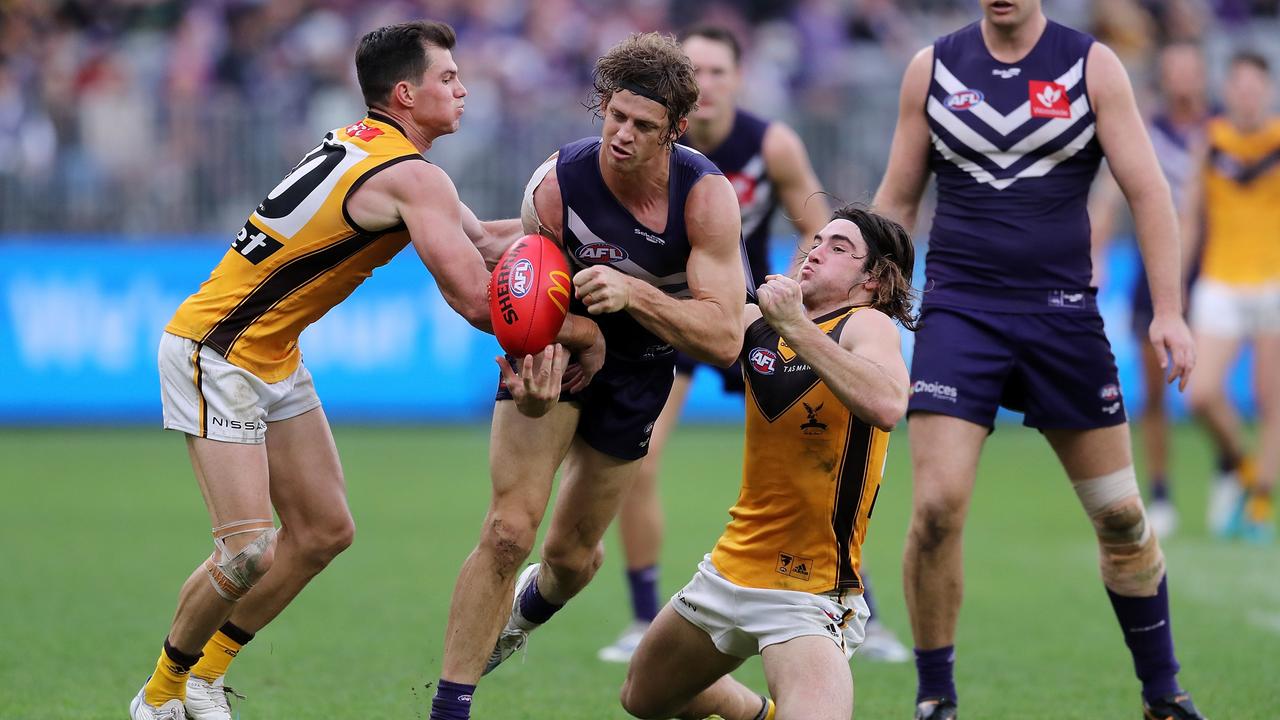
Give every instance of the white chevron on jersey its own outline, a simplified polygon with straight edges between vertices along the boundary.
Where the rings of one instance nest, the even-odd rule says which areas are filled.
[[[945,158],[967,172],[978,182],[990,184],[996,191],[1005,189],[1021,178],[1044,176],[1055,166],[1073,156],[1086,146],[1095,134],[1095,124],[1091,123],[1068,144],[1056,151],[1038,160],[1009,178],[997,179],[990,173],[977,164],[955,152],[935,133],[931,134],[934,145]]]
[[[645,282],[673,297],[682,298],[692,298],[692,293],[688,288],[686,272],[680,272],[665,276],[656,276],[628,258],[620,261],[609,263],[610,266],[622,272]],[[582,245],[589,245],[595,243],[616,244],[607,242],[594,233],[571,207],[567,207],[566,225]],[[573,263],[580,267],[589,267],[579,261],[571,250],[570,255]]]
[[[1028,100],[1005,116],[996,110],[984,100],[967,111],[972,113],[1002,135],[1007,135],[1020,127],[1031,118],[1030,104]],[[945,91],[952,94],[968,89],[966,85],[954,76],[941,60],[935,59],[934,78]],[[1068,91],[1076,85],[1083,77],[1084,58],[1082,57],[1065,73],[1054,81]],[[1073,103],[1073,116],[1076,109]],[[1080,96],[1087,97],[1087,93]]]
[[[972,129],[934,97],[930,96],[927,103],[928,114],[961,142],[973,150],[982,154],[1002,169],[1006,169],[1026,155],[1058,137],[1071,128],[1088,109],[1088,102],[1083,94],[1071,104],[1071,117],[1051,119],[1007,150],[1002,150],[983,136]]]

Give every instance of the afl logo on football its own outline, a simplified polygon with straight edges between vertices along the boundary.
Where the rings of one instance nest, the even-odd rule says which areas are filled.
[[[533,266],[531,261],[526,258],[521,258],[514,266],[511,271],[509,281],[509,286],[511,294],[517,298],[523,298],[529,291],[532,285]]]
[[[757,347],[752,350],[748,357],[753,369],[758,373],[764,375],[770,375],[774,374],[776,367],[777,356],[774,352],[762,347]]]
[[[580,246],[575,253],[578,258],[585,263],[592,264],[599,264],[614,263],[626,260],[628,256],[624,249],[611,244],[600,241]]]
[[[944,103],[947,108],[953,111],[957,111],[968,110],[984,101],[984,96],[981,91],[972,89],[963,89],[947,97]]]

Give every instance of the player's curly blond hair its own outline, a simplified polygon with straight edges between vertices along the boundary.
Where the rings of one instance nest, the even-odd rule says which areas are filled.
[[[633,34],[613,47],[597,61],[593,75],[593,92],[588,106],[599,117],[614,92],[625,89],[658,102],[666,108],[668,124],[664,144],[672,143],[679,135],[679,121],[687,116],[696,108],[699,92],[693,66],[673,36],[650,32]]]

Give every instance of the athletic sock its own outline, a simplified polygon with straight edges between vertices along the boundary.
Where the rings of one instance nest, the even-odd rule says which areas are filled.
[[[1168,501],[1170,497],[1169,489],[1166,475],[1162,473],[1152,474],[1150,481],[1151,493],[1153,501]]]
[[[656,617],[659,608],[658,587],[658,566],[656,564],[637,569],[628,569],[626,573],[634,617],[637,622],[651,623]]]
[[[1226,454],[1219,454],[1217,458],[1217,464],[1220,475],[1227,475],[1237,470],[1242,462],[1242,458],[1238,456]]]
[[[958,700],[954,680],[955,649],[954,645],[930,650],[914,649],[918,680],[917,703],[926,699],[942,697],[954,701]]]
[[[1256,487],[1250,492],[1246,502],[1245,515],[1250,522],[1257,523],[1266,523],[1272,520],[1274,513],[1273,501],[1270,489],[1265,490]]]
[[[538,580],[536,576],[533,581],[526,587],[521,595],[519,605],[520,614],[523,618],[531,623],[540,624],[547,622],[564,605],[551,603],[538,591]]]
[[[200,655],[189,655],[173,647],[166,638],[154,672],[144,688],[144,699],[147,704],[156,708],[173,699],[185,700],[186,692],[186,681],[191,668],[200,659]]]
[[[232,661],[246,644],[253,639],[254,635],[227,621],[214,635],[204,647],[201,658],[191,669],[191,674],[206,681],[211,682],[225,675]]]
[[[878,614],[872,591],[869,576],[865,570],[860,572],[863,589],[863,598],[869,610],[869,620],[873,620],[877,618]]]
[[[776,704],[768,697],[761,694],[762,705],[761,710],[754,716],[752,720],[774,720],[776,712]]]
[[[430,720],[469,720],[472,698],[476,686],[455,683],[441,679],[438,684],[436,693],[433,698],[430,716]]]
[[[1168,600],[1167,577],[1161,579],[1156,595],[1148,597],[1126,597],[1107,590],[1112,605],[1133,658],[1135,671],[1143,686],[1142,694],[1146,700],[1151,701],[1182,692],[1175,678],[1180,667],[1175,657]]]

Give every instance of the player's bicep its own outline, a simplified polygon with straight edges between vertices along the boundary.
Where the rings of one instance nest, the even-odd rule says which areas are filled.
[[[892,380],[904,390],[909,383],[909,375],[901,349],[901,335],[893,321],[887,316],[877,311],[865,310],[854,314],[847,323],[840,340],[841,347],[856,353],[879,366]]]
[[[741,221],[735,194],[727,179],[720,175],[706,175],[694,186],[686,204],[686,226],[690,244],[686,273],[690,292],[695,299],[715,301],[730,311],[735,322],[740,316],[746,285],[741,248]]]
[[[524,231],[529,234],[538,233],[562,242],[563,218],[562,196],[559,189],[556,168],[558,152],[549,158],[534,172],[526,186],[521,208],[521,218]]]
[[[830,209],[809,159],[804,143],[792,128],[776,122],[770,125],[765,134],[762,150],[770,179],[777,189],[779,199],[789,217],[793,219],[802,238],[807,239],[820,230],[827,221]]]
[[[411,241],[421,260],[434,277],[446,301],[457,311],[473,323],[487,318],[487,302],[485,297],[488,275],[482,257],[463,229],[462,205],[453,184],[439,167],[422,165],[396,183],[393,192],[398,201],[400,215],[410,235]]]
[[[875,196],[874,205],[898,221],[908,223],[909,231],[928,178],[928,156],[930,133],[925,115],[925,105],[932,74],[933,55],[931,46],[922,50],[913,58],[904,75],[899,100],[899,116],[892,140],[888,165],[884,178]]]
[[[1127,73],[1115,53],[1101,43],[1094,43],[1089,52],[1086,74],[1086,80],[1095,116],[1097,136],[1112,174],[1127,198],[1131,200],[1138,195],[1147,192],[1168,192],[1167,184],[1161,171],[1152,145],[1139,111]]]

